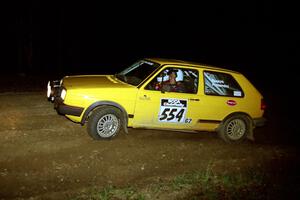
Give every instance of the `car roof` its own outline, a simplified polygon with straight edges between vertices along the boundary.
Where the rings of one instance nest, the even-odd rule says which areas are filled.
[[[196,67],[204,69],[218,70],[219,71],[230,72],[239,74],[241,73],[233,70],[232,70],[224,68],[214,66],[205,64],[203,64],[195,62],[180,60],[175,59],[157,58],[145,58],[145,60],[147,60],[158,63],[161,65],[180,65]]]

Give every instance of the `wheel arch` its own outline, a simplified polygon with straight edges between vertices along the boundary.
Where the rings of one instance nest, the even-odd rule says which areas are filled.
[[[85,111],[82,118],[80,123],[83,125],[84,125],[90,114],[91,113],[96,109],[99,107],[104,106],[110,106],[114,107],[118,109],[122,112],[123,116],[123,131],[124,129],[125,133],[128,133],[127,124],[128,126],[128,116],[127,112],[124,108],[124,107],[119,104],[115,102],[109,101],[98,101],[89,106]]]

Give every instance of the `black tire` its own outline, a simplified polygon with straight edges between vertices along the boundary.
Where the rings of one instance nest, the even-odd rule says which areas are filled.
[[[109,139],[115,136],[120,132],[122,125],[123,120],[122,119],[122,114],[120,110],[116,108],[109,106],[102,106],[92,111],[92,113],[89,118],[87,124],[87,129],[88,133],[92,138],[96,140],[105,139]]]
[[[220,126],[217,132],[218,132],[219,137],[227,143],[240,143],[244,141],[247,137],[251,130],[251,124],[250,119],[246,115],[240,114],[235,114],[225,119]]]

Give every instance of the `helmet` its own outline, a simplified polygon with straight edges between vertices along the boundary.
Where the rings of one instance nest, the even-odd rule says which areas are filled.
[[[176,73],[176,81],[183,81],[184,77],[183,78],[184,74],[183,76],[183,71],[179,69],[178,69]]]
[[[169,80],[169,76],[165,75],[164,77],[157,77],[157,81],[160,82],[168,81]]]
[[[168,75],[172,73],[173,72],[177,73],[176,74],[176,81],[183,81],[184,78],[183,75],[184,77],[183,72],[181,69],[172,69],[168,71]]]
[[[160,82],[168,81],[169,79],[169,78],[168,74],[167,74],[169,70],[165,70],[165,71],[161,73],[163,74],[157,77],[157,81]]]
[[[183,81],[184,77],[183,71],[180,69],[168,69],[164,71],[162,76],[158,76],[157,79],[158,82],[162,82],[170,80],[169,79],[169,74],[173,72],[177,73],[176,74],[176,81]]]

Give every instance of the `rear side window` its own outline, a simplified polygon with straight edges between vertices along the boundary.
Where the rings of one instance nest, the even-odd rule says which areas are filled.
[[[209,71],[204,71],[205,94],[208,95],[224,96],[235,97],[242,97],[245,95],[244,94],[241,88],[237,82],[230,74],[217,72]]]

